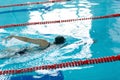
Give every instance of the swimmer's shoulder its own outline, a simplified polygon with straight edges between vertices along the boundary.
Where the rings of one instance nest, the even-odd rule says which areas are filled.
[[[67,45],[67,43],[57,45],[52,43],[50,43],[48,47],[57,47],[61,48]]]

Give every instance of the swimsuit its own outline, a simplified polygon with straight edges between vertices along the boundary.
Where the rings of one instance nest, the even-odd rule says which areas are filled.
[[[22,55],[26,53],[26,52],[30,50],[30,49],[26,47],[27,48],[23,48],[25,49],[19,51],[15,53],[15,55],[19,54]],[[50,42],[47,47],[43,48],[36,46],[38,47],[34,47],[34,50],[43,50],[49,47],[50,47]]]

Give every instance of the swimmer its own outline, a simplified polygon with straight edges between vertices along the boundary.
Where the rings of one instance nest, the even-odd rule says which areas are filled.
[[[55,39],[53,43],[48,42],[47,40],[41,39],[36,39],[25,37],[18,36],[10,35],[12,36],[7,36],[9,37],[5,38],[5,40],[15,38],[22,41],[31,43],[35,44],[39,46],[41,50],[43,50],[51,46],[52,45],[59,45],[65,43],[66,39],[62,36],[59,36],[55,37]],[[27,48],[24,49],[15,53],[16,54],[20,54],[21,55],[25,54],[25,53],[27,50]]]

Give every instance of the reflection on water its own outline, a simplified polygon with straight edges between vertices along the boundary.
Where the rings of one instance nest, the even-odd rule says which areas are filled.
[[[75,59],[90,58],[92,55],[90,51],[90,47],[93,42],[90,36],[90,34],[89,32],[91,28],[91,20],[87,20],[89,21],[81,21],[66,23],[42,25],[38,25],[32,26],[34,25],[29,26],[25,29],[22,31],[27,33],[31,32],[33,34],[37,33],[35,32],[42,34],[54,34],[59,35],[70,36],[74,38],[78,39],[78,40],[71,43],[64,47],[59,50],[55,51],[51,53],[48,54],[50,55],[45,56],[44,62],[46,62],[46,60],[48,60],[54,63],[62,61],[70,60]],[[58,20],[65,19],[71,19],[85,17],[92,17],[91,11],[90,9],[93,4],[92,4],[86,0],[82,1],[81,1],[77,0],[79,1],[74,1],[71,3],[60,3],[54,4],[51,6],[51,10],[48,12],[44,12],[34,11],[30,12],[30,18],[29,22],[40,21]],[[54,60],[55,58],[55,62]],[[69,40],[68,41],[69,43]]]
[[[59,63],[63,61],[69,61],[75,59],[90,58],[92,55],[90,50],[90,46],[91,46],[93,42],[90,36],[91,22],[91,20],[87,20],[85,21],[81,21],[56,24],[37,25],[32,25],[28,26],[20,31],[20,33],[18,33],[18,35],[23,36],[27,36],[32,37],[33,34],[34,38],[38,38],[41,36],[49,34],[49,36],[47,37],[42,37],[44,38],[48,39],[47,40],[52,42],[53,38],[57,35],[62,35],[66,37],[67,38],[67,42],[68,44],[60,49],[52,49],[46,53],[38,54],[40,53],[38,52],[30,52],[33,53],[38,53],[37,55],[30,55],[32,56],[27,55],[27,57],[22,57],[22,61],[21,58],[21,57],[16,59],[12,59],[4,61],[2,62],[4,62],[1,68],[3,69],[7,69],[8,67],[6,66],[9,66],[9,69],[16,68],[16,69],[19,68],[35,66],[44,64],[48,64]],[[92,5],[95,5],[86,0],[78,0],[70,2],[67,3],[65,2],[53,4],[45,4],[46,7],[51,6],[48,12],[44,10],[42,11],[30,11],[29,14],[29,20],[28,22],[48,21],[55,20],[70,19],[74,19],[84,17],[92,17],[91,11],[90,9]],[[14,44],[19,45],[17,46],[26,45],[28,46],[32,44],[24,43],[15,43],[18,41],[14,40],[13,42],[13,40],[1,46],[5,46],[6,48],[7,44],[9,47],[14,46]],[[9,31],[10,34],[14,34],[17,32]],[[19,65],[18,66],[14,65],[10,65],[12,64],[10,63],[15,64],[19,63]],[[1,31],[1,33],[4,32],[8,32],[6,29],[5,31]],[[40,57],[35,57],[38,56]],[[1,30],[3,30],[2,28]],[[35,35],[37,36],[34,36]],[[13,44],[10,44],[11,43]],[[21,65],[23,66],[20,66]]]
[[[114,45],[113,46],[112,50],[113,50],[115,54],[119,54],[120,52],[120,45],[119,47],[120,41],[120,27],[117,25],[120,25],[119,21],[120,23],[120,17],[116,17],[118,18],[115,18],[113,22],[111,22],[112,24],[111,25],[111,29],[110,27],[109,32],[110,38],[111,38]],[[109,12],[113,12],[112,11],[116,13],[120,13],[120,5],[119,7],[120,1],[119,0],[115,0],[114,2],[113,0],[110,8],[113,10]]]

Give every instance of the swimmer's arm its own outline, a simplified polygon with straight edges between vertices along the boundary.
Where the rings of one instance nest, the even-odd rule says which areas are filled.
[[[9,37],[18,39],[19,40],[26,42],[28,42],[39,45],[39,46],[44,47],[48,46],[49,42],[45,41],[47,40],[39,39],[34,39],[26,37],[17,36],[11,35],[13,36],[9,36]]]
[[[33,39],[30,38],[17,36],[12,36],[12,38],[16,38],[17,39],[25,42],[29,42]]]

